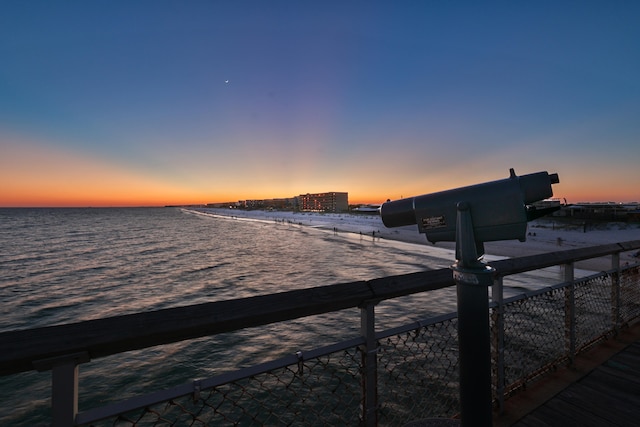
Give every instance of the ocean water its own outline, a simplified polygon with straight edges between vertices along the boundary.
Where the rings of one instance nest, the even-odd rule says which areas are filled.
[[[84,209],[0,209],[0,332],[69,323],[112,316],[354,281],[447,267],[453,262],[453,252],[426,245],[417,245],[269,220],[252,220],[218,217],[176,208],[88,208]],[[79,407],[83,410],[274,359],[278,357],[327,345],[357,336],[359,329],[359,311],[355,309],[129,352],[95,360],[80,366]],[[50,418],[50,372],[29,372],[0,378],[0,425],[30,426],[46,423]],[[376,306],[376,328],[381,330],[456,310],[455,287],[382,302]],[[558,272],[523,274],[505,281],[507,295],[558,282]]]
[[[452,260],[421,251],[420,246],[269,221],[251,221],[206,216],[175,208],[89,208],[85,209],[0,209],[0,332],[74,322],[105,317],[380,277],[448,266]],[[202,378],[302,350],[326,345],[358,335],[359,319],[357,309],[311,318],[146,349],[95,360],[80,366],[80,410]],[[50,373],[29,372],[0,378],[0,425],[31,425],[44,422],[49,418]],[[455,289],[448,289],[427,295],[407,297],[380,304],[376,310],[379,330],[455,309]]]

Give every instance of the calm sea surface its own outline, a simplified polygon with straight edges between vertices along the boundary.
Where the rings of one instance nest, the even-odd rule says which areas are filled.
[[[405,244],[269,221],[249,221],[200,215],[174,208],[115,209],[0,209],[0,331],[46,326],[139,312],[379,277],[448,266],[452,260],[434,258],[420,252],[419,246]],[[357,335],[359,314],[354,310],[280,324],[142,350],[96,360],[80,366],[80,410],[143,393],[147,393],[302,350],[326,345]],[[0,425],[30,425],[49,419],[50,373],[30,373],[0,377]],[[446,290],[427,296],[409,297],[381,304],[377,310],[378,328],[395,326],[435,314],[455,310],[455,290]]]
[[[107,209],[0,209],[0,332],[61,324],[119,315],[361,280],[449,266],[453,261],[451,253],[423,245],[408,244],[268,220],[252,220],[217,217],[174,208]],[[359,314],[356,309],[146,349],[94,360],[80,366],[80,410],[186,383],[293,353],[323,346],[358,336]],[[32,426],[50,420],[50,395],[51,373],[29,372],[0,378],[0,425]],[[381,330],[455,310],[455,288],[401,298],[380,303],[376,308],[377,329]],[[524,275],[509,283],[513,292],[550,282]]]

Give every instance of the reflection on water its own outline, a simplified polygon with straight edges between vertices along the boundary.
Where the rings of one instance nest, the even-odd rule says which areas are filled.
[[[268,221],[244,221],[196,215],[176,209],[0,209],[0,267],[3,273],[0,283],[0,331],[46,326],[150,310],[237,298],[386,276],[449,266],[453,259],[452,252],[424,245],[413,245]],[[357,335],[359,328],[359,311],[355,309],[308,318],[131,352],[93,361],[80,367],[80,410],[113,400],[172,386],[232,369],[254,364],[297,351],[322,346]],[[0,425],[30,425],[48,419],[50,373],[31,373],[0,378],[0,396],[4,403],[0,412]],[[405,297],[380,303],[376,308],[377,328],[382,329],[455,310],[455,289],[445,289],[433,293]]]

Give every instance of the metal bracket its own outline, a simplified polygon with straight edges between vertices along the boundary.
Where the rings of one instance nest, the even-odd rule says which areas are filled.
[[[32,363],[35,370],[42,372],[50,370],[57,366],[68,364],[71,362],[77,365],[89,362],[91,359],[89,353],[85,351],[81,352],[73,353],[34,361]]]

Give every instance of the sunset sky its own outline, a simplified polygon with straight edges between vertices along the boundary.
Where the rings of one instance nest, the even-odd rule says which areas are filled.
[[[379,202],[509,177],[509,167],[519,175],[541,171],[556,172],[561,176],[553,195],[572,201],[640,201],[640,1],[491,2],[459,1],[66,1],[8,1],[0,3],[0,206],[110,206],[188,204],[262,198],[289,197],[310,192],[347,191],[350,203]]]

